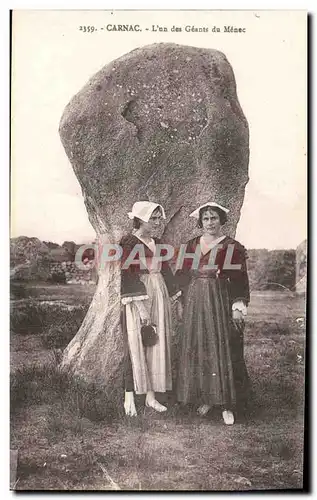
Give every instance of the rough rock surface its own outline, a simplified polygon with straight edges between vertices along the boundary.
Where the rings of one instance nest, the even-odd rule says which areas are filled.
[[[50,276],[49,267],[49,249],[46,244],[35,237],[32,238],[24,236],[13,238],[10,239],[10,276],[11,280],[34,281],[45,280]]]
[[[71,258],[74,260],[74,256],[69,253],[66,248],[50,242],[44,242],[35,237],[20,236],[20,237],[10,239],[10,274],[11,280],[24,281],[46,281],[52,278],[52,264],[67,261]]]
[[[60,136],[67,155],[81,186],[90,221],[95,229],[99,240],[117,242],[132,226],[126,215],[135,201],[147,199],[161,203],[166,208],[167,224],[164,236],[167,241],[176,245],[189,239],[197,232],[195,221],[187,217],[190,211],[209,200],[216,200],[230,209],[230,219],[226,228],[227,234],[234,235],[244,197],[245,186],[248,180],[249,138],[248,125],[237,98],[234,74],[224,54],[214,50],[171,44],[155,44],[134,50],[107,65],[97,73],[66,107],[60,123]],[[122,341],[119,325],[120,304],[119,299],[119,267],[112,266],[101,272],[95,297],[85,320],[77,335],[65,351],[64,364],[73,367],[74,371],[94,380],[98,377],[107,387],[111,380],[118,380],[122,355]]]
[[[47,245],[35,237],[30,238],[31,237],[21,236],[10,239],[10,263],[12,268],[16,265],[26,263],[31,261],[35,261],[38,256],[44,256],[48,255],[49,251]]]

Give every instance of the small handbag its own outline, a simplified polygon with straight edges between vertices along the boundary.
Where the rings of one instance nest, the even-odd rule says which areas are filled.
[[[142,325],[141,328],[141,334],[142,342],[143,346],[148,347],[154,346],[158,341],[158,336],[156,332],[156,325],[150,325],[152,324],[148,325]]]

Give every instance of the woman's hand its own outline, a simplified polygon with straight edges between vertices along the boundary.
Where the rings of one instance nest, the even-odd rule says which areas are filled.
[[[140,312],[140,316],[141,324],[144,325],[149,325],[150,323],[150,319],[146,311],[144,313],[143,310],[141,314]]]
[[[135,303],[137,306],[140,317],[141,325],[149,325],[150,323],[150,318],[146,308],[143,302],[144,301],[136,301]]]
[[[232,315],[233,321],[236,327],[239,331],[243,328],[244,324],[244,317],[242,311],[235,309],[234,311],[233,309]]]

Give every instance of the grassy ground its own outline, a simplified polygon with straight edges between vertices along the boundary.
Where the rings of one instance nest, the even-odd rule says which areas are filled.
[[[93,290],[85,291],[85,287],[46,287],[32,288],[32,300],[20,298],[13,309],[14,329],[11,338],[11,448],[19,450],[16,490],[234,490],[293,489],[302,488],[305,326],[301,319],[305,316],[303,299],[287,293],[267,292],[252,294],[245,334],[245,355],[255,394],[247,419],[226,428],[217,412],[200,419],[193,409],[180,409],[171,394],[160,398],[162,402],[167,401],[170,410],[162,416],[144,408],[142,398],[138,398],[138,417],[129,419],[123,415],[122,408],[95,387],[77,382],[67,375],[59,372],[58,365],[63,332],[67,338],[73,334],[74,318],[84,314]],[[80,301],[83,309],[65,310],[69,322],[66,331],[55,322],[49,326],[50,313],[57,314],[52,303],[58,301],[78,307]],[[46,306],[36,329],[23,327],[27,313],[33,318],[40,314],[39,301]]]

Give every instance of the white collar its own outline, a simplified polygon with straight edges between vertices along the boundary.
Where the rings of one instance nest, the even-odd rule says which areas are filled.
[[[151,242],[147,242],[142,239],[143,238],[138,235],[139,234],[134,233],[134,237],[135,236],[145,245],[146,245],[152,252],[154,248],[155,250],[155,241],[152,237],[150,241]]]

